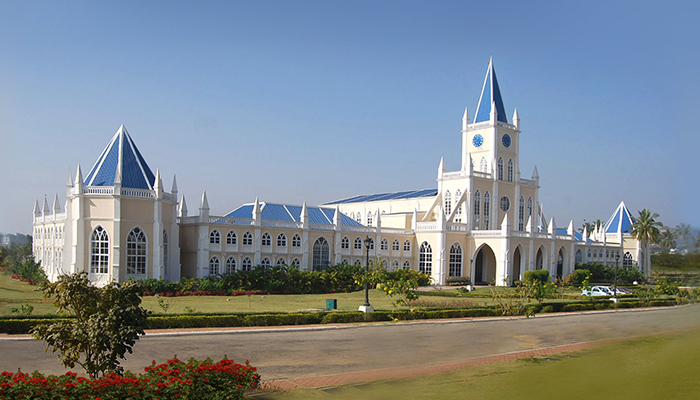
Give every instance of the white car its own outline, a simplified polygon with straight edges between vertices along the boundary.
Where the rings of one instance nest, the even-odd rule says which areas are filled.
[[[613,296],[613,294],[612,289],[610,289],[604,286],[594,286],[589,289],[590,290],[583,289],[582,291],[582,295],[587,296]]]

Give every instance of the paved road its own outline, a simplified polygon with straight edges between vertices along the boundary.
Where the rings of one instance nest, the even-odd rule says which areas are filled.
[[[249,360],[267,381],[372,370],[402,366],[427,365],[462,361],[473,358],[524,350],[607,339],[630,337],[668,331],[700,327],[700,305],[640,311],[605,312],[531,318],[420,322],[405,324],[382,324],[345,327],[317,327],[287,330],[234,330],[218,334],[147,335],[138,342],[132,355],[123,363],[124,367],[133,371],[139,371],[153,360],[162,362],[176,354],[181,359],[210,357],[217,360],[225,355],[238,361]],[[19,367],[26,372],[37,370],[55,374],[65,372],[51,353],[46,353],[42,342],[0,337],[0,370],[14,371]]]

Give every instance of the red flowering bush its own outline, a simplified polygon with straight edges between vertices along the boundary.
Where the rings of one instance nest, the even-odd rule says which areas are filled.
[[[157,366],[154,360],[152,365],[145,368],[145,373],[134,375],[128,371],[122,376],[110,372],[97,379],[88,379],[71,372],[58,376],[51,375],[47,377],[37,372],[31,374],[4,372],[0,375],[0,400],[19,399],[88,399],[92,400],[105,399],[132,399],[136,400],[175,399],[195,399],[200,400],[217,399],[243,399],[243,394],[246,390],[258,386],[260,378],[255,369],[246,361],[245,365],[235,364],[232,360],[225,358],[215,364],[210,358],[203,361],[191,359],[186,363],[175,358]]]

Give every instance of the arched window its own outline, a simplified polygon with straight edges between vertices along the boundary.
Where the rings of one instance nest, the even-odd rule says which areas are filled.
[[[362,223],[362,216],[360,212],[359,211],[356,215],[356,220],[358,223]]]
[[[444,195],[444,204],[445,216],[449,216],[452,210],[452,203],[451,194],[449,190],[447,190]]]
[[[349,249],[349,238],[346,236],[344,236],[341,240],[341,249]]]
[[[362,239],[358,237],[354,240],[354,249],[357,250],[359,249],[360,251],[362,248]]]
[[[593,258],[597,258],[598,257],[598,253],[597,250],[594,250],[593,254]]]
[[[242,270],[246,271],[250,271],[252,268],[252,261],[250,257],[245,257],[242,262]]]
[[[394,262],[392,264],[392,270],[398,270],[400,266],[400,264],[398,260],[394,260]]]
[[[297,268],[300,268],[300,260],[298,258],[294,258],[292,261],[291,265]]]
[[[330,262],[330,257],[329,246],[328,241],[323,237],[319,237],[314,243],[313,247],[312,268],[314,270],[320,270],[328,266]]]
[[[287,245],[287,239],[285,234],[284,233],[280,233],[277,238],[277,247],[286,247]]]
[[[490,227],[490,193],[487,191],[484,195],[484,205],[483,209],[484,229],[489,231]]]
[[[349,260],[347,259],[343,259],[341,263],[341,264],[345,265],[349,265]]]
[[[224,272],[229,274],[235,272],[236,268],[236,261],[234,257],[230,256],[226,259],[225,264],[225,268]]]
[[[481,195],[479,190],[478,189],[475,193],[474,198],[474,224],[473,229],[478,230],[480,229],[481,215]]]
[[[497,164],[497,179],[502,181],[504,176],[504,163],[502,158],[499,158]]]
[[[450,247],[449,260],[449,277],[458,277],[462,276],[462,249],[459,243],[455,243]]]
[[[461,196],[461,191],[458,189],[455,194],[455,206],[456,206],[454,222],[459,223],[463,222],[462,221],[462,205],[457,205]]]
[[[483,158],[482,156],[480,163],[480,171],[486,173],[484,172],[488,172],[488,168],[487,161],[484,156]]]
[[[97,226],[93,231],[91,235],[91,245],[90,272],[96,274],[108,274],[109,258],[109,238],[106,230],[101,226]]]
[[[419,271],[426,274],[431,274],[432,270],[432,251],[431,247],[428,242],[423,242],[419,249]]]
[[[271,263],[270,259],[267,257],[263,257],[261,261],[260,265],[264,267],[270,267]]]
[[[623,262],[622,266],[626,268],[630,268],[634,266],[634,260],[632,255],[630,252],[626,252],[623,257]]]
[[[163,233],[163,266],[165,270],[165,274],[167,278],[169,263],[169,256],[168,241],[168,237],[167,232],[164,228]]]
[[[218,258],[218,257],[215,256],[209,259],[209,274],[212,275],[218,275],[219,273],[220,262]]]
[[[210,239],[210,244],[220,244],[220,235],[219,231],[215,229],[210,234],[209,241]]]
[[[271,244],[271,237],[269,233],[266,232],[262,235],[261,240],[261,245],[264,246],[270,246]]]
[[[356,259],[354,265],[361,265],[361,261],[360,259]]]
[[[284,258],[279,258],[276,263],[277,266],[282,266],[286,265],[286,262]]]
[[[514,165],[512,159],[509,159],[508,163],[508,167],[507,178],[508,182],[513,182],[514,170]]]
[[[609,258],[609,250],[606,250],[605,255],[606,258]]]
[[[408,239],[404,241],[403,250],[406,252],[410,252],[411,250],[411,243]]]
[[[244,233],[242,243],[245,246],[251,246],[253,243],[253,238],[251,233],[247,231],[247,232]]]
[[[411,268],[410,263],[410,261],[406,260],[403,265],[403,268],[408,269],[410,269]]]
[[[296,234],[295,234],[292,239],[292,247],[301,247],[302,240],[301,239],[300,235]]]
[[[146,262],[147,258],[146,253],[147,246],[145,233],[138,227],[136,227],[131,230],[127,236],[126,267],[126,275],[146,275]]]
[[[380,248],[383,252],[384,251],[388,250],[388,240],[383,238],[380,244]]]
[[[374,240],[371,238],[369,238],[368,243],[368,247],[370,250],[374,250]]]
[[[367,217],[367,226],[372,225],[373,220],[372,215],[372,213],[370,212],[368,212]]]
[[[528,200],[528,218],[531,217],[532,217],[533,207],[533,202],[531,197],[529,197]]]
[[[400,249],[400,243],[398,239],[394,239],[392,243],[392,250],[395,251],[399,251]]]
[[[524,223],[525,203],[524,196],[521,196],[519,200],[518,215],[518,230],[520,231],[524,231]]]
[[[229,245],[235,245],[237,240],[237,237],[235,231],[230,231],[227,233],[226,240],[226,244]]]
[[[583,254],[581,250],[577,250],[575,254],[575,263],[583,263]]]

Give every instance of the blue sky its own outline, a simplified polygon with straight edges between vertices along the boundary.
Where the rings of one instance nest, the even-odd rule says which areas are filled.
[[[493,57],[508,117],[517,106],[522,121],[520,170],[527,179],[536,164],[542,179],[540,197],[547,217],[555,217],[559,226],[609,217],[623,199],[634,214],[644,207],[660,214],[659,220],[672,227],[683,221],[700,228],[697,179],[689,160],[697,157],[698,129],[692,120],[698,108],[696,7],[683,2],[544,2],[276,1],[22,2],[0,1],[0,183],[6,194],[0,197],[0,232],[30,232],[33,200],[64,195],[67,176],[80,163],[85,174],[121,123],[125,125],[152,169],[159,168],[168,188],[174,174],[193,214],[205,189],[213,213],[222,214],[253,200],[313,205],[358,194],[434,187],[441,155],[449,171],[460,168],[461,118],[465,107],[475,111],[489,56]]]

